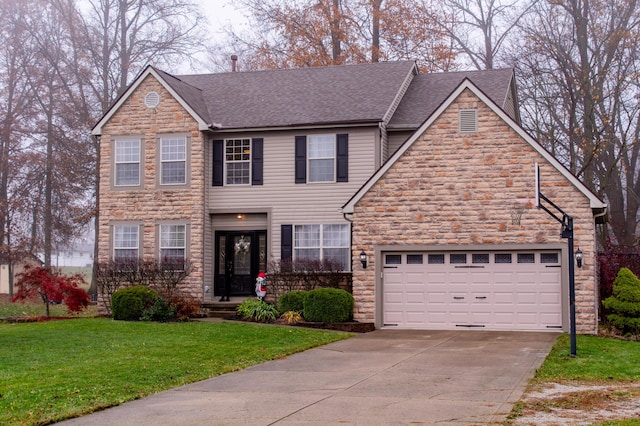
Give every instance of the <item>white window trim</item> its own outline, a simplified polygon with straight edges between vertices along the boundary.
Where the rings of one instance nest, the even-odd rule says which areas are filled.
[[[316,184],[329,184],[336,183],[336,173],[337,151],[337,139],[336,134],[312,134],[307,136],[307,153],[306,157],[307,165],[307,183]],[[311,157],[311,139],[315,137],[331,137],[333,140],[333,157]],[[320,180],[316,181],[311,179],[311,165],[313,160],[327,160],[330,159],[333,161],[332,174],[332,180]]]
[[[188,235],[188,225],[185,223],[160,223],[158,230],[158,257],[161,262],[163,259],[162,254],[162,250],[167,249],[169,250],[174,249],[183,249],[183,260],[187,260]],[[179,226],[183,227],[184,237],[184,245],[180,247],[178,246],[164,246],[162,236],[163,227],[167,227],[168,226]]]
[[[235,187],[240,186],[251,186],[252,178],[252,163],[253,153],[252,138],[231,138],[229,139],[224,139],[223,144],[224,173],[223,178],[223,182],[224,186],[231,186]],[[250,151],[248,160],[227,160],[227,143],[235,141],[242,141],[240,142],[248,141]],[[248,171],[249,171],[247,183],[229,183],[228,168],[229,163],[235,164],[248,163]]]
[[[112,229],[112,249],[111,258],[115,261],[129,259],[127,258],[118,258],[116,255],[117,250],[136,250],[138,255],[131,258],[136,260],[142,256],[140,256],[141,250],[141,235],[140,224],[135,222],[130,223],[121,223],[113,224]],[[116,237],[117,233],[117,228],[123,228],[126,227],[135,228],[137,233],[136,237],[137,239],[136,243],[137,243],[136,247],[122,247],[118,246],[118,242]]]
[[[187,160],[188,156],[188,140],[186,136],[176,135],[166,135],[160,137],[160,144],[159,142],[160,150],[159,156],[160,166],[160,185],[165,186],[183,186],[187,183],[188,175],[188,164]],[[184,158],[181,160],[165,160],[161,157],[163,157],[164,142],[170,140],[181,140],[184,144]],[[163,173],[164,170],[163,165],[166,163],[184,163],[184,181],[180,182],[175,182],[165,183]]]
[[[345,260],[345,272],[349,272],[351,269],[351,263],[350,259],[351,251],[350,225],[343,223],[321,223],[323,224],[314,223],[312,224],[298,224],[293,226],[293,233],[292,237],[293,241],[293,259],[297,260],[296,253],[297,249],[319,249],[320,261],[325,259],[324,253],[326,249],[343,249],[347,250],[347,257]],[[336,225],[345,226],[349,236],[348,241],[346,246],[323,246],[324,236],[324,226]],[[315,226],[313,225],[319,226],[320,230],[319,239],[319,246],[315,247],[311,246],[303,246],[301,247],[296,244],[296,236],[298,227],[305,226]]]
[[[114,188],[138,188],[142,187],[142,170],[144,165],[143,161],[144,157],[144,150],[142,140],[142,138],[137,136],[127,136],[123,137],[118,137],[113,139],[113,180],[112,184]],[[118,179],[117,170],[119,164],[138,164],[138,182],[135,184],[117,184]],[[137,142],[138,146],[138,161],[118,161],[118,144],[125,142]]]

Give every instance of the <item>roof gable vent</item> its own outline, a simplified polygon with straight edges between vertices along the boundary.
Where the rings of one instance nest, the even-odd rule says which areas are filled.
[[[461,109],[459,112],[459,133],[474,133],[478,131],[477,109]]]
[[[156,108],[159,104],[160,98],[158,93],[154,91],[151,91],[146,94],[144,99],[144,103],[147,108],[152,108],[150,109]]]

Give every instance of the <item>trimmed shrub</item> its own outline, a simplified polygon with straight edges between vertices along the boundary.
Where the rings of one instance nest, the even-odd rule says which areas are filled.
[[[140,318],[143,321],[151,321],[166,322],[174,320],[175,318],[176,307],[170,305],[163,297],[158,297],[155,302],[151,307],[145,309],[142,314]]]
[[[278,316],[278,309],[273,305],[258,299],[251,298],[246,300],[237,307],[236,312],[244,319],[259,322],[274,322]]]
[[[304,299],[309,292],[303,291],[290,291],[290,292],[283,294],[280,298],[278,302],[279,306],[279,312],[282,313],[293,311],[302,313],[304,309]]]
[[[626,335],[636,335],[640,333],[640,281],[628,268],[621,268],[613,284],[613,295],[603,301],[603,305],[611,313],[607,316],[607,320],[616,328]]]
[[[352,295],[344,290],[331,288],[322,288],[309,291],[304,300],[304,319],[310,322],[343,322],[351,320],[353,316],[354,299]]]
[[[116,291],[112,297],[111,306],[114,320],[120,320],[131,321],[140,320],[145,310],[150,309],[155,303],[158,298],[157,293],[148,287],[142,286],[132,286]]]

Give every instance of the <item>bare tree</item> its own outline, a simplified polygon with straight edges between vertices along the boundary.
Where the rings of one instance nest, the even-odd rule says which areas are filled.
[[[84,0],[82,9],[77,0],[54,0],[36,3],[26,0],[0,0],[0,31],[5,41],[0,49],[0,137],[0,237],[5,251],[20,247],[34,253],[44,253],[45,264],[50,266],[52,250],[67,243],[82,230],[83,224],[97,215],[97,159],[100,142],[89,135],[91,127],[125,88],[131,78],[149,62],[173,69],[178,66],[183,70],[204,43],[203,18],[191,0]]]
[[[464,55],[473,67],[477,69],[494,69],[498,55],[503,46],[518,28],[518,24],[539,0],[444,0],[442,4],[442,17],[440,21],[442,29],[451,37],[457,50]]]
[[[534,15],[522,26],[526,36],[514,55],[519,58],[525,123],[539,138],[548,149],[588,186],[609,203],[610,228],[616,241],[623,245],[637,244],[640,207],[640,122],[640,110],[637,98],[640,70],[640,15],[637,0],[558,0],[552,3],[538,3]]]

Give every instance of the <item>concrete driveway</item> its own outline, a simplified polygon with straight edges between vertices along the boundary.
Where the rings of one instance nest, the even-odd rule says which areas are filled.
[[[505,420],[513,405],[522,395],[525,385],[545,358],[559,334],[553,333],[465,331],[423,331],[378,330],[243,370],[164,392],[84,417],[60,423],[66,425],[323,425],[330,424],[366,425],[395,424],[445,424],[464,425],[500,423]]]

